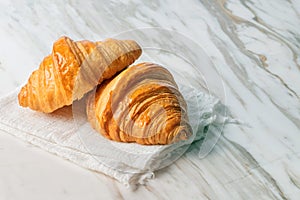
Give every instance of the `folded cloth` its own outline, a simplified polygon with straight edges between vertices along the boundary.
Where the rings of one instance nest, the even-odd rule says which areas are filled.
[[[219,100],[197,89],[183,86],[180,89],[187,102],[190,122],[195,134],[189,140],[170,145],[155,145],[149,146],[132,143],[121,143],[108,140],[92,129],[88,122],[81,116],[76,115],[81,106],[69,106],[58,110],[50,114],[46,114],[33,111],[27,108],[20,107],[17,99],[18,89],[4,97],[0,98],[0,129],[37,146],[86,168],[98,172],[103,173],[116,179],[122,183],[129,186],[135,186],[139,184],[144,184],[146,180],[154,177],[154,171],[171,164],[185,152],[193,141],[203,139],[205,135],[220,135],[212,132],[221,129],[208,129],[209,125],[222,126],[226,121],[225,113],[220,109],[222,105]],[[225,120],[218,120],[221,118]]]

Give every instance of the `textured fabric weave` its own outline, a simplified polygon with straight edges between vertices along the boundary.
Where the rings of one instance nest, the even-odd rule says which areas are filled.
[[[5,96],[0,99],[0,129],[39,147],[47,151],[55,154],[71,161],[81,166],[98,172],[103,173],[116,179],[125,185],[132,186],[145,183],[146,180],[154,177],[154,171],[168,165],[181,156],[193,141],[201,139],[206,135],[220,135],[212,131],[218,131],[221,129],[205,129],[208,125],[221,126],[227,121],[220,109],[221,104],[216,98],[197,90],[184,87],[180,89],[187,101],[190,121],[196,135],[191,140],[171,145],[162,145],[148,146],[131,143],[121,143],[108,140],[103,137],[92,129],[87,121],[81,120],[76,120],[76,116],[74,116],[74,106],[65,107],[50,114],[39,113],[19,106],[17,99],[18,90],[15,91]],[[204,130],[208,130],[204,135]]]

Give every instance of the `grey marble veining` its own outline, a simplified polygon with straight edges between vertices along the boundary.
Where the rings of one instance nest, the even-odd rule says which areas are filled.
[[[136,28],[159,27],[181,33],[201,46],[214,64],[214,69],[201,68],[206,79],[212,82],[209,89],[227,105],[233,117],[240,119],[249,125],[229,125],[223,130],[223,135],[211,153],[201,160],[194,151],[188,152],[174,164],[157,173],[156,178],[134,192],[127,189],[110,178],[84,170],[68,162],[19,141],[0,131],[0,199],[84,199],[108,198],[121,199],[231,199],[299,199],[300,195],[300,33],[300,2],[296,0],[276,0],[272,1],[256,0],[232,1],[234,0],[148,1],[127,1],[55,1],[47,2],[25,1],[0,1],[0,14],[0,94],[4,94],[25,82],[33,69],[37,68],[42,58],[50,52],[53,41],[62,35],[67,35],[76,40],[84,39],[99,40]],[[213,83],[214,77],[209,76],[209,70],[218,71],[225,87]],[[168,41],[158,38],[153,43],[169,46]],[[196,59],[192,51],[188,59]]]

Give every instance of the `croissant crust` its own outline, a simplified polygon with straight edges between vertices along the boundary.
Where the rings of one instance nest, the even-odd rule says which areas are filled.
[[[187,108],[186,103],[177,86],[170,72],[164,68],[156,64],[148,63],[142,63],[137,65],[127,68],[114,78],[101,84],[97,89],[96,93],[91,93],[87,102],[87,115],[92,127],[102,134],[105,137],[112,140],[122,142],[135,142],[141,144],[155,145],[160,144],[168,144],[187,139],[191,134],[191,128],[189,124],[186,110]]]
[[[44,58],[37,70],[32,73],[26,85],[22,87],[18,96],[19,104],[24,107],[28,107],[34,110],[49,113],[66,105],[70,105],[74,100],[82,98],[84,94],[88,92],[104,80],[110,78],[120,71],[134,62],[141,54],[141,48],[135,41],[127,40],[122,40],[108,39],[102,42],[91,42],[86,40],[75,42],[67,37],[62,37],[54,43],[52,53]]]

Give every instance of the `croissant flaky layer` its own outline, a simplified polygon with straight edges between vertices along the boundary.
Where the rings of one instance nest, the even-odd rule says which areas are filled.
[[[158,144],[168,144],[186,139],[190,136],[192,131],[188,122],[187,112],[186,111],[187,107],[184,99],[180,93],[176,84],[170,72],[166,69],[158,65],[150,63],[143,63],[129,67],[123,71],[117,76],[110,80],[105,82],[98,87],[96,93],[91,93],[87,102],[87,116],[92,126],[104,136],[109,139],[122,142],[135,142],[141,144],[155,145]]]
[[[108,39],[102,42],[79,41],[75,42],[67,37],[62,37],[54,43],[52,53],[44,58],[37,70],[32,73],[26,85],[23,86],[18,96],[19,104],[24,107],[28,107],[34,110],[49,113],[66,105],[71,105],[74,100],[82,98],[82,96],[94,88],[98,84],[104,80],[110,78],[134,62],[141,54],[141,48],[135,41],[129,40],[122,40]]]

